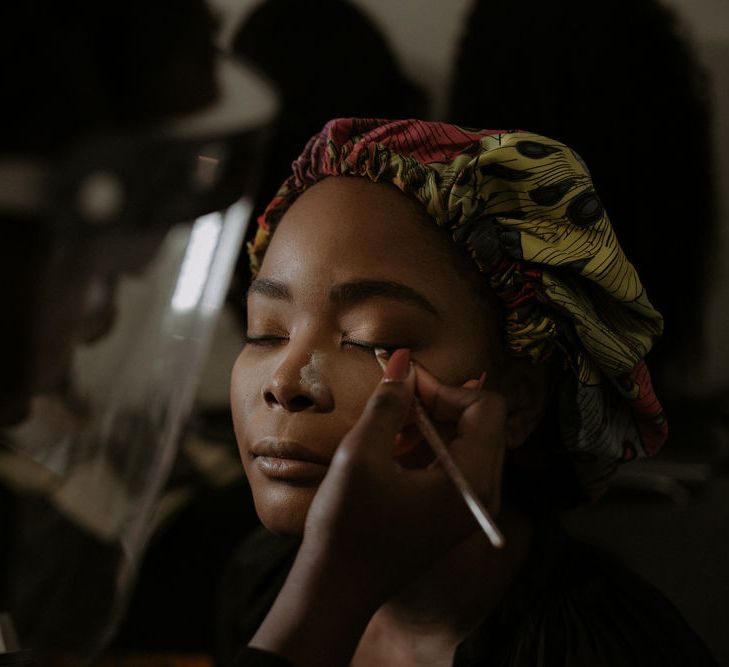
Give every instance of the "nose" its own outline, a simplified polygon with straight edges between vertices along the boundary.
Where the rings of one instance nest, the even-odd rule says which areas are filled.
[[[314,353],[305,355],[290,354],[277,367],[263,387],[263,398],[268,407],[275,408],[279,407],[293,413],[306,411],[321,412],[331,412],[334,408],[334,400],[330,386],[321,372],[319,358]]]

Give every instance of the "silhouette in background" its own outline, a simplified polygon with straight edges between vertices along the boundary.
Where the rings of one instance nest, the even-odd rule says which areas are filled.
[[[423,91],[404,76],[393,51],[379,28],[367,15],[347,0],[265,0],[247,16],[233,39],[232,50],[266,75],[280,96],[281,106],[263,175],[255,215],[259,215],[289,173],[291,164],[307,141],[331,118],[352,116],[397,119],[427,116],[428,102]],[[243,323],[245,316],[243,309],[249,278],[248,261],[244,254],[238,264],[230,297]]]
[[[45,666],[60,651],[66,664],[85,664],[108,644],[133,583],[161,486],[166,479],[194,389],[231,264],[216,248],[244,223],[235,202],[255,189],[255,166],[264,147],[265,126],[275,107],[272,93],[256,78],[218,53],[213,41],[214,23],[204,0],[104,2],[34,0],[2,4],[0,11],[6,104],[0,135],[0,274],[3,310],[0,355],[0,663],[4,665],[33,663]],[[205,233],[210,240],[207,267],[186,282],[177,279],[190,274],[185,258],[198,255]],[[144,286],[123,299],[124,290],[144,278]],[[209,226],[193,224],[203,215]]]
[[[709,83],[675,14],[656,0],[603,0],[586,5],[575,0],[502,2],[494,0],[475,0],[465,21],[451,84],[448,116],[450,121],[477,127],[518,127],[553,137],[575,148],[589,165],[598,190],[623,248],[636,266],[651,300],[665,318],[665,332],[648,358],[655,384],[669,419],[669,437],[664,453],[608,494],[614,501],[572,516],[570,527],[583,537],[604,544],[669,595],[719,655],[729,655],[725,629],[727,579],[725,566],[726,540],[713,532],[725,517],[724,483],[719,476],[728,469],[729,390],[709,391],[697,383],[704,360],[704,319],[712,278],[712,257],[717,231],[714,191]]]
[[[522,128],[549,136],[571,145],[590,166],[597,187],[624,249],[636,266],[651,299],[665,319],[665,333],[650,356],[659,393],[668,404],[672,394],[683,394],[689,370],[701,361],[703,327],[713,242],[716,233],[709,108],[706,77],[696,60],[674,14],[655,0],[610,0],[590,3],[589,12],[579,0],[505,2],[477,0],[465,22],[452,81],[448,121],[475,127]],[[626,171],[626,156],[643,155]]]

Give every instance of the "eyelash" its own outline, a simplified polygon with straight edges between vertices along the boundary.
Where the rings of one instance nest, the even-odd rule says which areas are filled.
[[[341,344],[344,346],[360,349],[369,353],[373,353],[376,348],[383,348],[386,352],[391,353],[397,349],[405,346],[398,344],[387,344],[357,340],[342,340]],[[262,347],[272,347],[286,342],[288,338],[281,336],[266,335],[262,336],[254,336],[244,335],[244,344]]]
[[[381,343],[356,340],[344,340],[341,345],[343,345],[361,349],[370,353],[373,353],[375,349],[380,348],[385,350],[386,352],[391,353],[404,345],[396,344],[385,344]]]
[[[259,336],[250,336],[246,334],[244,337],[244,343],[247,345],[266,347],[274,346],[282,343],[288,340],[286,337],[269,335]]]

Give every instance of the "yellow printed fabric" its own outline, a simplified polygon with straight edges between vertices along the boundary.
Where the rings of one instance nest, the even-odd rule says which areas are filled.
[[[651,305],[635,269],[625,257],[583,161],[573,150],[557,141],[527,132],[468,129],[440,123],[413,120],[335,119],[310,140],[301,156],[293,163],[293,172],[260,218],[257,236],[248,249],[255,274],[277,223],[294,200],[309,186],[329,176],[348,175],[388,182],[419,201],[437,224],[451,230],[454,241],[470,254],[505,307],[506,344],[510,353],[540,362],[557,352],[563,356],[573,381],[561,392],[562,438],[575,463],[575,469],[585,489],[596,496],[619,464],[657,451],[666,439],[667,425],[660,405],[654,393],[644,358],[662,329],[662,317]]]

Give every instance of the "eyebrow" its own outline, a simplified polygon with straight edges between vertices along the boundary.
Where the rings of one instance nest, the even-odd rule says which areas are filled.
[[[434,316],[440,317],[440,313],[427,298],[412,288],[398,282],[377,280],[357,280],[337,285],[330,291],[330,297],[334,302],[344,305],[350,306],[374,299],[386,299],[398,301],[416,306]]]
[[[362,279],[339,284],[334,286],[330,292],[330,299],[339,305],[352,306],[374,299],[387,299],[401,302],[415,306],[436,317],[440,318],[441,314],[428,299],[416,290],[401,283],[393,281]],[[273,299],[293,302],[293,296],[289,287],[283,282],[270,279],[256,279],[251,284],[248,290],[248,295],[257,294]]]
[[[292,302],[293,298],[291,291],[285,283],[279,281],[267,279],[255,279],[251,284],[247,292],[249,296],[253,294],[258,294],[272,299],[281,300]]]

